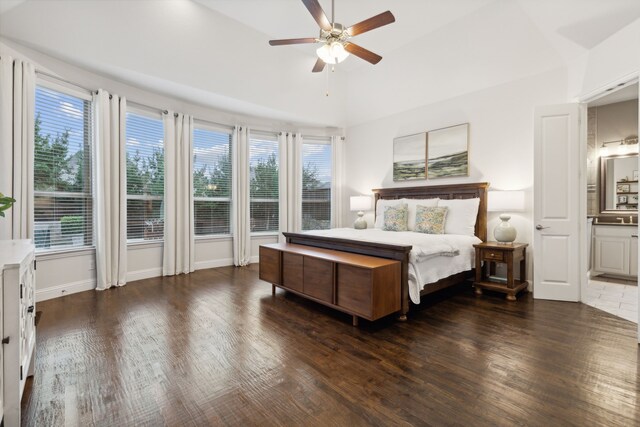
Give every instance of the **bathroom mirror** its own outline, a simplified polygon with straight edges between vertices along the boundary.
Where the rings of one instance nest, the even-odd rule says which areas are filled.
[[[617,155],[600,157],[599,191],[600,195],[600,209],[601,213],[613,212],[617,213],[623,211],[637,214],[638,210],[638,154],[633,154]]]

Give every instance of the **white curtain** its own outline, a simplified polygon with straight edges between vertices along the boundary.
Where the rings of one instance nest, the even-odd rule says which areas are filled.
[[[233,215],[233,251],[234,265],[239,266],[249,265],[251,244],[250,235],[250,216],[249,209],[250,205],[249,192],[249,130],[245,127],[235,128],[233,135],[232,143],[233,151],[233,172],[232,199],[235,201]]]
[[[278,137],[280,157],[279,162],[280,166],[279,171],[279,195],[280,199],[279,204],[279,232],[278,239],[280,243],[284,243],[286,240],[282,233],[289,231],[289,216],[291,213],[289,207],[289,184],[292,178],[289,174],[289,165],[290,161],[289,156],[289,147],[293,139],[292,135],[286,132],[281,132]]]
[[[193,181],[192,176],[193,162],[192,151],[193,119],[190,115],[177,114],[169,111],[164,114],[165,177],[164,212],[164,236],[163,275],[187,274],[195,270],[194,249]]]
[[[16,201],[12,209],[5,211],[5,217],[0,223],[0,239],[10,239],[33,238],[33,178],[35,86],[35,71],[32,64],[4,55],[0,60],[0,192],[6,195],[11,195]]]
[[[289,177],[288,188],[288,223],[287,230],[291,232],[300,232],[302,228],[302,138],[302,134],[298,133],[288,138],[288,162],[287,173]]]
[[[126,284],[127,262],[126,229],[126,98],[112,95],[100,88],[94,96],[95,132],[95,197],[96,205],[95,214],[97,290],[102,290]]]
[[[333,174],[331,194],[331,204],[332,210],[331,215],[333,228],[339,228],[343,226],[343,198],[344,176],[344,165],[343,161],[344,157],[344,137],[338,136],[334,136],[331,138],[332,150],[332,162]]]

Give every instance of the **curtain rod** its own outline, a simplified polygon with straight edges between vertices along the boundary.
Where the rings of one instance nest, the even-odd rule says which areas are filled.
[[[50,74],[46,72],[40,70],[36,70],[36,74],[43,76],[45,76],[70,85],[88,92],[91,93],[95,92],[95,89],[89,89],[76,83],[67,80],[55,75]]]
[[[335,136],[336,137],[340,138],[341,140],[345,140],[345,136],[336,135],[322,136],[314,135],[310,135],[302,134],[302,138],[317,139],[330,139]]]
[[[205,124],[208,124],[216,126],[228,128],[233,129],[237,126],[233,125],[232,125],[220,123],[204,119],[202,119],[194,117],[194,122],[201,122]]]
[[[135,107],[141,107],[144,109],[150,110],[155,112],[164,113],[167,111],[161,108],[151,106],[131,100],[127,97],[127,102],[128,106],[130,104],[134,106]]]

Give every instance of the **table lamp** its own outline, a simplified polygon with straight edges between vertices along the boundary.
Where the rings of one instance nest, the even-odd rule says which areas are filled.
[[[488,211],[493,212],[511,212],[524,211],[524,191],[490,191],[488,195]],[[499,217],[501,221],[494,230],[494,237],[496,241],[503,243],[509,243],[514,242],[517,236],[517,231],[509,222],[511,216],[506,213],[502,213]]]
[[[371,210],[371,196],[350,196],[350,211],[357,211],[358,218],[354,221],[354,229],[367,229],[367,223],[363,216],[365,210]]]

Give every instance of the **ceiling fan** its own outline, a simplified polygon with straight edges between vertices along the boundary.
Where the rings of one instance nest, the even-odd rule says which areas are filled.
[[[378,64],[382,57],[348,40],[352,37],[395,22],[395,18],[391,12],[387,11],[346,28],[341,24],[335,22],[334,15],[334,0],[332,0],[332,18],[330,22],[317,0],[301,0],[320,27],[320,34],[318,38],[304,38],[273,40],[268,41],[271,46],[314,43],[323,43],[317,51],[318,59],[311,72],[321,72],[327,64],[335,64],[341,62],[352,54],[373,64]]]

